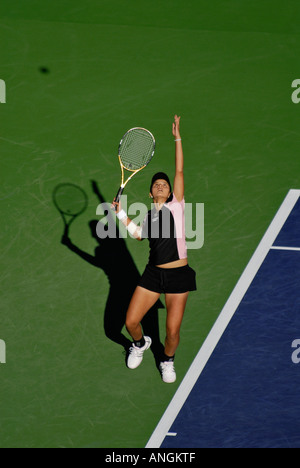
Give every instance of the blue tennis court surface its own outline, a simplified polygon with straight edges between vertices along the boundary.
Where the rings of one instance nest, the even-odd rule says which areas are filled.
[[[178,448],[225,447],[300,447],[300,365],[292,362],[292,342],[300,336],[300,190],[291,190],[288,194],[209,335],[149,442],[147,447]]]

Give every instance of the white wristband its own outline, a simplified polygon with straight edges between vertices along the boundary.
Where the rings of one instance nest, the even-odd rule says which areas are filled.
[[[127,216],[126,212],[122,209],[117,215],[117,216],[119,220],[124,220],[122,219],[127,218]]]
[[[132,220],[129,225],[127,227],[128,232],[133,236],[134,236],[135,232],[136,234],[137,228],[137,226]]]
[[[176,139],[174,140],[175,142],[180,141],[182,141],[181,137],[180,139]]]

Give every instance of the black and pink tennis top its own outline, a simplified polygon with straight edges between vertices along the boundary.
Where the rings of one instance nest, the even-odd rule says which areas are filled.
[[[185,232],[185,218],[184,214],[185,208],[185,203],[184,199],[179,203],[174,194],[169,198],[172,200],[165,203],[159,211],[154,207],[148,211],[143,223],[142,230],[142,239],[149,239],[150,249],[149,264],[154,266],[169,263],[181,259],[187,258],[187,252]]]

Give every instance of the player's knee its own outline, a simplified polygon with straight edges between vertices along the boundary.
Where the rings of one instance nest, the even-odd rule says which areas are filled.
[[[139,322],[137,322],[134,318],[128,317],[126,319],[125,325],[128,331],[133,331],[139,326]]]

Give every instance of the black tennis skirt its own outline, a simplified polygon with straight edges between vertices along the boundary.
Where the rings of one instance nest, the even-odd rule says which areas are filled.
[[[139,283],[139,286],[151,291],[158,293],[164,293],[175,294],[184,293],[190,291],[194,291],[197,289],[196,282],[196,272],[188,265],[182,267],[166,269],[154,266],[148,264],[143,274]]]

